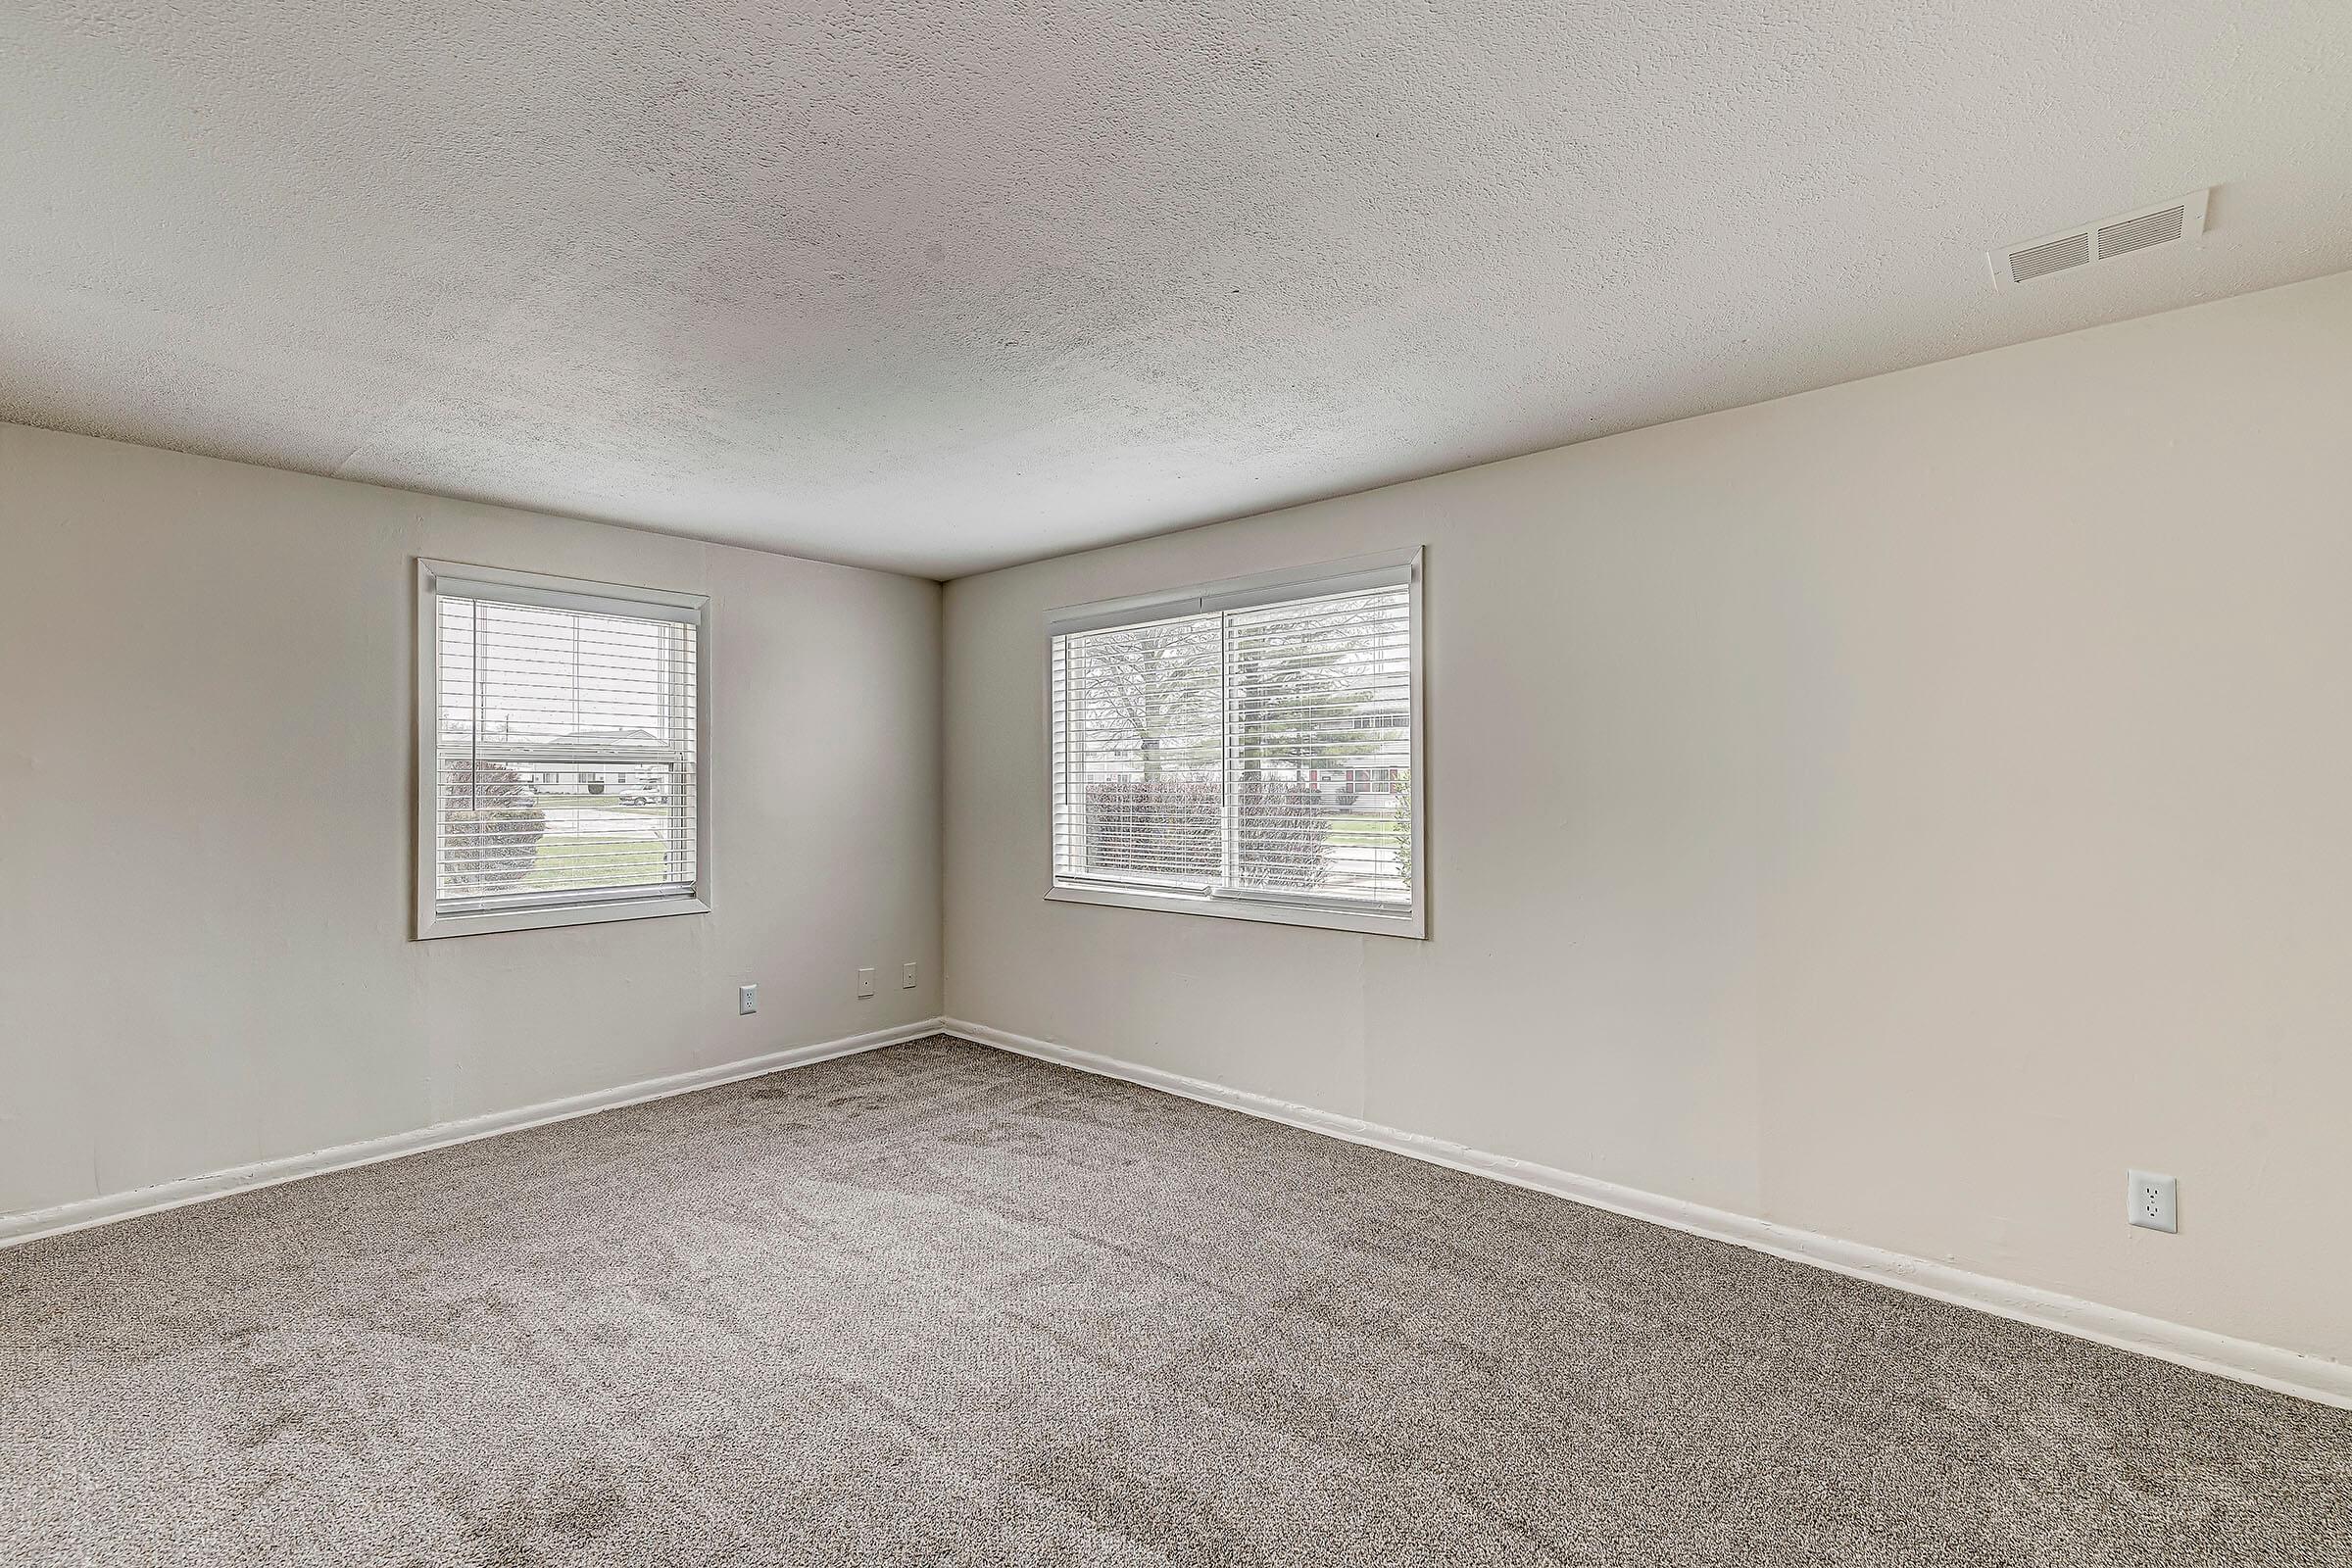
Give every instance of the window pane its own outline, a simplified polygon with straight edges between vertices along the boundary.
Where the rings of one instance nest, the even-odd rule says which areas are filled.
[[[1194,603],[1227,603],[1221,611],[1051,636],[1054,878],[1083,897],[1088,883],[1207,899],[1210,913],[1285,905],[1281,918],[1335,924],[1365,914],[1415,917],[1413,590],[1409,571],[1375,567],[1299,583],[1289,600],[1250,582],[1197,590]],[[1337,906],[1329,918],[1298,913],[1304,907]]]
[[[1197,617],[1071,635],[1054,639],[1055,865],[1065,875],[1207,885],[1221,875],[1223,845],[1219,617]]]
[[[479,732],[485,741],[602,749],[675,750],[691,739],[692,704],[681,700],[677,686],[691,653],[692,628],[670,621],[648,620],[447,597],[441,601],[442,727],[444,736]]]
[[[438,904],[453,909],[475,909],[623,892],[690,891],[695,881],[695,628],[681,623],[445,596],[439,603],[436,887]]]
[[[1226,617],[1234,850],[1233,885],[1239,890],[1328,895],[1407,906],[1411,903],[1410,825],[1410,593],[1399,587],[1234,612]]]

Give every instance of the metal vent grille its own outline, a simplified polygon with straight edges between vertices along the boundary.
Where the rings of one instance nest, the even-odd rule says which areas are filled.
[[[2009,264],[2012,281],[2022,283],[2063,270],[2087,264],[2090,260],[2090,235],[2086,232],[2078,232],[2010,255]]]
[[[2097,250],[2101,260],[2180,239],[2183,231],[2184,205],[2177,204],[2159,212],[2103,226],[2097,230]]]
[[[1985,258],[1995,288],[2009,289],[2058,273],[2101,265],[2132,254],[2173,245],[2201,236],[2205,229],[2211,188],[1987,252]]]

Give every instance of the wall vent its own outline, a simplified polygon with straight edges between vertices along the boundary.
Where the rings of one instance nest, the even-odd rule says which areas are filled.
[[[1986,261],[1997,288],[2007,288],[2202,235],[2205,225],[2209,189],[1986,253]]]

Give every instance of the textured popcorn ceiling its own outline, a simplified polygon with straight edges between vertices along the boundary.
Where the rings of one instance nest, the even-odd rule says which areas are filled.
[[[943,576],[1405,477],[2352,266],[2352,7],[2341,0],[1981,0],[1935,6],[1882,0],[1231,4],[1067,0],[808,5],[182,0],[171,5],[11,0],[0,34],[0,417]],[[2221,184],[2202,250],[2163,252],[1996,295],[1981,251],[2210,183]]]

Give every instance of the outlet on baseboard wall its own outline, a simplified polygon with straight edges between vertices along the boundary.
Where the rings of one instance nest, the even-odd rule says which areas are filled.
[[[2129,1173],[2128,1219],[2132,1225],[2167,1233],[2177,1233],[2177,1179],[2169,1175],[2133,1170]]]
[[[916,960],[906,960],[902,966],[900,983],[901,989],[915,989],[918,984],[918,973]]]
[[[876,995],[876,969],[872,967],[864,967],[858,970],[857,996],[860,998],[870,998]]]

